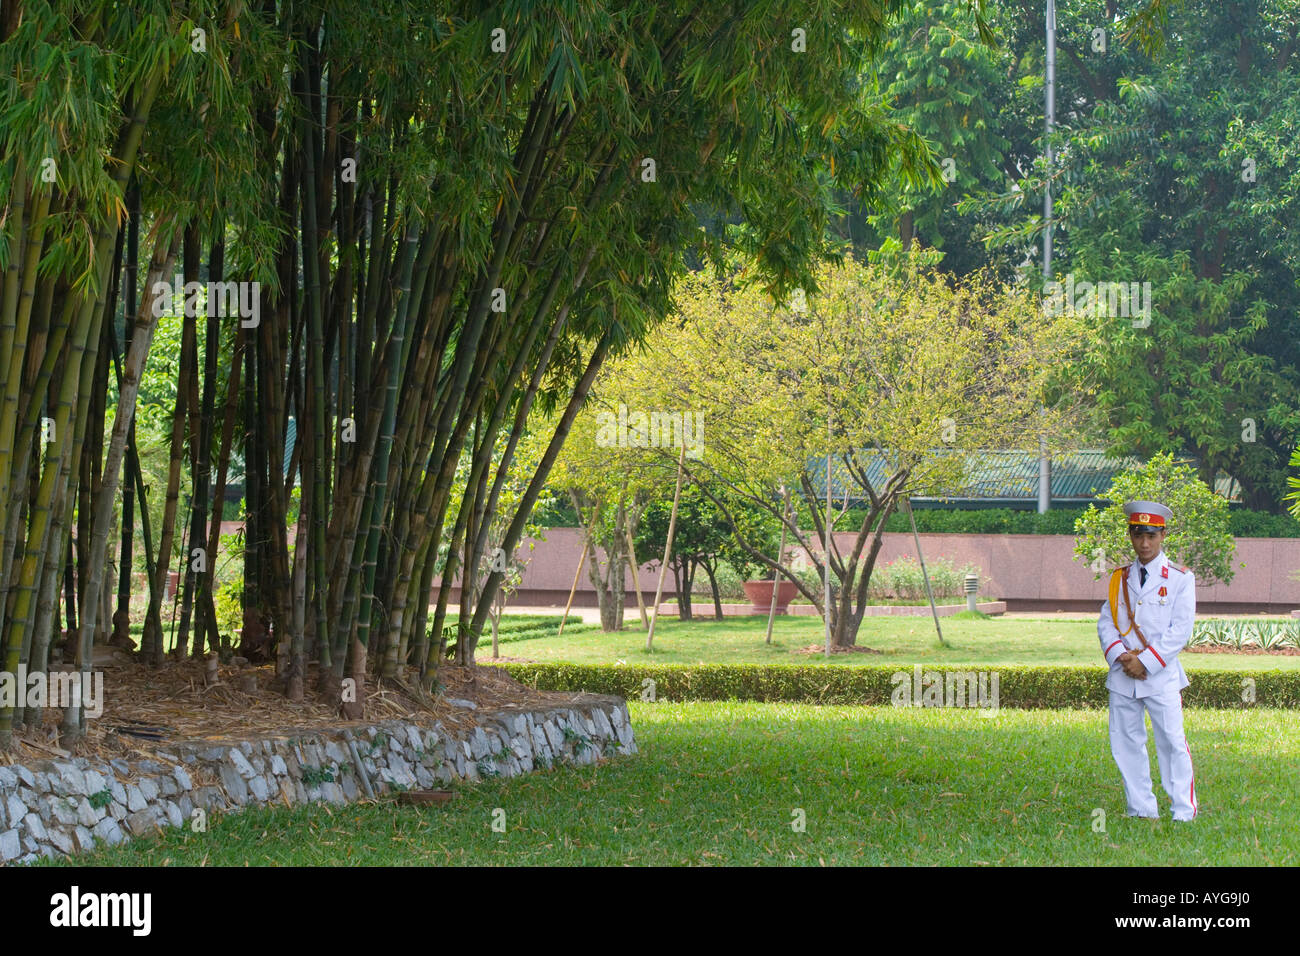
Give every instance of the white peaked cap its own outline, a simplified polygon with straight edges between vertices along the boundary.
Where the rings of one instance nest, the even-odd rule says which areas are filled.
[[[1131,501],[1124,504],[1123,509],[1129,520],[1130,525],[1134,524],[1155,527],[1165,527],[1173,516],[1171,510],[1163,504],[1150,501]]]

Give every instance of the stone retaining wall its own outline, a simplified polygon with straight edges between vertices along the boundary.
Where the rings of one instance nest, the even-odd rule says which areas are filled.
[[[529,711],[513,707],[476,711],[473,732],[450,731],[440,721],[429,726],[400,721],[288,732],[284,735],[242,740],[159,743],[153,757],[131,761],[72,758],[0,766],[0,864],[91,850],[98,840],[113,845],[164,826],[194,825],[212,811],[228,811],[250,806],[321,801],[340,804],[402,790],[429,789],[458,780],[510,777],[558,764],[587,765],[603,757],[637,752],[626,703],[618,697],[582,693],[569,705]],[[465,709],[475,709],[469,701],[452,701]]]

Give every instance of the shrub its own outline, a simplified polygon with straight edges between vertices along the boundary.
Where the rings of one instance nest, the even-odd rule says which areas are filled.
[[[719,561],[716,573],[720,599],[724,602],[738,602],[747,600],[743,585],[741,574],[726,561]],[[691,593],[697,598],[704,597],[710,600],[712,596],[707,575],[701,567],[696,574]]]
[[[232,645],[236,644],[243,628],[243,582],[241,577],[217,587],[213,599],[218,633],[227,635]]]
[[[869,591],[870,596],[876,598],[894,598],[908,600],[918,600],[926,597],[924,576],[919,562],[911,557],[905,556],[894,561],[875,567]],[[936,598],[953,598],[964,596],[964,581],[966,573],[974,573],[984,581],[979,568],[974,565],[967,565],[957,570],[947,558],[927,559],[926,567],[931,587]]]
[[[1076,520],[1087,510],[1080,506],[1054,507],[1043,515],[1031,510],[1002,508],[966,509],[915,508],[914,513],[919,533],[1006,534],[1047,534],[1074,535]],[[1289,514],[1278,515],[1233,506],[1229,511],[1229,531],[1235,537],[1300,538],[1300,520]],[[886,531],[911,534],[911,526],[905,514],[895,513],[886,524]],[[867,512],[852,508],[837,527],[842,530],[859,527]]]
[[[1230,509],[1229,514],[1229,531],[1235,537],[1292,538],[1300,537],[1300,520],[1289,514],[1276,515],[1247,509]]]
[[[1132,549],[1127,529],[1128,520],[1122,509],[1123,502],[1133,500],[1160,502],[1168,506],[1174,517],[1163,549],[1172,561],[1189,566],[1202,586],[1217,582],[1230,583],[1236,573],[1231,564],[1236,545],[1229,531],[1227,502],[1214,493],[1188,464],[1174,460],[1170,454],[1159,454],[1138,468],[1117,475],[1106,495],[1111,504],[1100,510],[1091,507],[1078,519],[1074,555],[1089,562],[1097,579],[1106,574],[1106,566],[1119,567],[1132,561]]]
[[[545,663],[501,664],[516,680],[540,690],[601,693],[639,700],[648,680],[653,680],[656,700],[676,701],[709,700],[785,701],[798,703],[888,705],[897,682],[894,675],[902,673],[912,680],[914,670],[906,665],[596,665]],[[1017,709],[1074,708],[1105,708],[1108,703],[1104,667],[999,666],[982,670],[999,675],[999,706]],[[1198,672],[1183,695],[1188,706],[1242,709],[1249,707],[1300,707],[1300,671]],[[925,672],[943,674],[976,670],[970,665],[925,668]],[[1245,679],[1255,682],[1255,702],[1247,704],[1242,699]]]
[[[1062,507],[1040,514],[1035,511],[1001,508],[958,510],[936,509],[914,509],[918,533],[1008,533],[1031,534],[1072,534],[1075,520],[1084,509],[1077,507]],[[911,525],[906,515],[895,513],[886,525],[886,531],[910,534]]]
[[[925,600],[926,595],[924,578],[918,560],[905,556],[892,562],[878,563],[873,570],[872,580],[868,588],[869,599]],[[947,558],[927,559],[926,570],[936,599],[960,598],[964,596],[964,579],[967,572],[978,575],[982,586],[986,581],[978,566],[969,564],[957,569]],[[820,573],[812,565],[797,569],[796,574],[808,586],[820,594],[823,586]],[[839,582],[832,579],[832,588],[838,594]]]

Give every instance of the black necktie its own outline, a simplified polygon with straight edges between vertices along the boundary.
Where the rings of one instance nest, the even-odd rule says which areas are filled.
[[[1145,581],[1148,573],[1146,567],[1141,567],[1139,576],[1140,580],[1140,587],[1145,585]]]

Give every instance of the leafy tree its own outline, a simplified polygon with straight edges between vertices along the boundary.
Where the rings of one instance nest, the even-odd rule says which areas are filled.
[[[1172,560],[1189,566],[1203,586],[1216,582],[1230,583],[1235,574],[1232,564],[1235,543],[1228,529],[1228,503],[1200,479],[1193,468],[1167,454],[1154,455],[1144,466],[1118,475],[1104,496],[1114,503],[1101,510],[1092,505],[1077,519],[1075,555],[1089,562],[1098,578],[1107,573],[1105,565],[1116,567],[1132,563],[1133,555],[1127,532],[1128,519],[1123,510],[1124,503],[1133,500],[1152,501],[1164,504],[1174,513],[1163,548]]]
[[[890,268],[849,262],[819,275],[821,293],[798,302],[805,310],[777,306],[736,272],[724,277],[694,276],[681,292],[683,322],[664,328],[651,341],[654,360],[641,367],[639,387],[647,402],[696,409],[707,423],[703,455],[686,463],[701,489],[742,532],[719,488],[786,523],[790,544],[809,553],[820,573],[825,512],[824,456],[830,452],[839,481],[870,504],[847,546],[832,537],[832,602],[785,565],[779,569],[829,619],[836,644],[853,645],[867,601],[867,588],[887,520],[905,495],[949,491],[963,483],[962,451],[1021,445],[1043,428],[1053,432],[1067,416],[1060,410],[1040,414],[1040,401],[1051,369],[1066,351],[1067,322],[1045,321],[1029,295],[1008,289],[982,275],[956,286],[917,256],[905,256]],[[780,486],[790,487],[811,520],[811,529],[784,518]],[[773,541],[743,540],[744,550],[758,566],[775,569]],[[836,501],[830,520],[839,521],[846,510]]]
[[[1138,326],[1104,308],[1091,310],[1077,388],[1104,413],[1108,448],[1113,454],[1147,456],[1160,452],[1195,457],[1204,482],[1223,469],[1239,481],[1248,507],[1280,513],[1285,462],[1300,435],[1300,276],[1293,242],[1300,206],[1295,129],[1300,129],[1300,9],[1288,0],[1252,0],[1242,3],[1186,0],[1167,9],[1169,41],[1159,50],[1114,42],[1119,4],[1061,3],[1058,131],[1052,143],[1057,158],[1050,169],[1041,161],[1042,144],[1016,161],[1031,172],[985,209],[1007,223],[990,231],[990,242],[1029,252],[1041,238],[1044,222],[1023,207],[1053,181],[1056,279],[1080,282],[1150,282],[1150,321]],[[1012,47],[1041,48],[1042,5],[1023,2],[1006,7]],[[1017,107],[1024,129],[1041,124],[1041,59],[1031,56],[1025,76],[1028,99]],[[1087,41],[1098,30],[1111,39],[1103,51]],[[973,200],[960,207],[969,214],[980,205]]]
[[[675,476],[669,465],[645,449],[621,444],[604,433],[609,420],[617,421],[618,405],[628,397],[618,389],[619,370],[630,359],[624,358],[609,363],[595,383],[591,400],[575,420],[574,427],[551,473],[550,486],[566,496],[583,533],[588,577],[596,594],[604,631],[614,631],[623,629],[629,537],[635,541],[646,505],[665,483],[671,488]],[[649,556],[642,545],[635,547],[638,564],[644,564]]]
[[[863,234],[859,225],[852,224],[859,248],[878,248],[892,235],[904,249],[914,240],[945,251],[945,267],[958,275],[980,268],[986,258],[982,248],[983,228],[976,217],[962,217],[951,211],[956,198],[965,193],[1004,189],[1009,169],[1009,142],[1002,132],[999,114],[1011,88],[1005,77],[1004,53],[979,38],[978,25],[969,4],[949,0],[939,3],[909,1],[893,24],[867,87],[927,142],[940,167],[941,177],[919,183],[900,176],[900,187],[866,216],[873,229]]]
[[[723,618],[717,575],[719,562],[725,560],[746,580],[759,566],[740,542],[750,542],[772,555],[776,553],[778,529],[771,515],[731,493],[722,485],[707,495],[696,483],[683,487],[669,566],[674,578],[680,615],[684,620],[692,617],[691,595],[697,569],[703,569],[709,581],[716,619]],[[671,498],[659,496],[643,512],[637,539],[638,554],[654,558],[657,565],[662,559],[671,511]],[[726,502],[725,511],[714,502],[718,495]],[[733,521],[741,525],[739,536]]]

